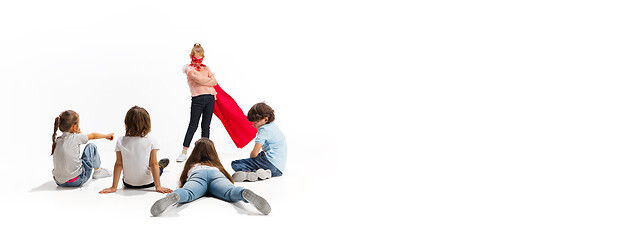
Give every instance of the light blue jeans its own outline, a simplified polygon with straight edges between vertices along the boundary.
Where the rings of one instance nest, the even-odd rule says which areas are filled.
[[[188,179],[182,188],[177,188],[174,192],[180,195],[179,203],[185,203],[193,201],[207,194],[208,194],[222,200],[230,202],[245,201],[241,194],[246,188],[235,186],[218,169],[201,169],[193,172],[188,178]]]
[[[92,143],[88,143],[85,147],[81,158],[82,166],[82,172],[75,181],[71,182],[61,183],[63,184],[57,184],[62,187],[77,187],[81,186],[88,181],[92,174],[94,168],[100,167],[101,163],[100,157],[97,150],[97,146]]]

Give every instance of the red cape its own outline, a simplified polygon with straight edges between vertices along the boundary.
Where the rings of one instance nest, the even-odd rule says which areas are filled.
[[[257,129],[254,128],[251,122],[247,120],[246,116],[232,97],[229,96],[218,84],[214,87],[217,93],[216,97],[215,106],[213,113],[220,119],[228,133],[237,147],[242,148],[247,145],[250,141],[256,137]]]

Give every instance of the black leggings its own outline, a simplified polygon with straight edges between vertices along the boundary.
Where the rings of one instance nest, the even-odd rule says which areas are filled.
[[[184,147],[189,147],[193,137],[197,129],[200,118],[202,113],[201,134],[201,137],[209,138],[210,132],[210,125],[212,118],[215,103],[215,99],[214,95],[209,94],[205,94],[192,97],[191,102],[190,120],[183,144]]]
[[[142,188],[155,187],[155,183],[153,182],[149,184],[139,186],[131,185],[125,182],[123,178],[123,183],[125,187],[130,188]],[[163,168],[161,167],[159,167],[159,176],[162,176],[163,170]]]

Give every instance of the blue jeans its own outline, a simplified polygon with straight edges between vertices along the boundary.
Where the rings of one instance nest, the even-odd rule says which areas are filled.
[[[82,172],[77,179],[72,182],[68,182],[60,184],[57,183],[58,186],[65,187],[77,187],[81,186],[88,181],[92,174],[93,169],[100,167],[101,163],[100,157],[97,150],[97,146],[92,143],[88,143],[85,147],[81,158],[82,168]]]
[[[271,163],[266,157],[265,152],[261,151],[256,158],[249,158],[232,161],[231,164],[232,168],[236,171],[241,171],[246,172],[244,171],[254,172],[259,169],[266,169],[264,170],[270,169],[272,173],[272,177],[277,177],[282,175],[282,172]]]
[[[193,172],[189,177],[183,187],[172,191],[180,195],[179,203],[185,203],[193,201],[207,194],[208,194],[222,200],[230,202],[245,201],[241,194],[246,188],[234,186],[218,169],[201,169]]]

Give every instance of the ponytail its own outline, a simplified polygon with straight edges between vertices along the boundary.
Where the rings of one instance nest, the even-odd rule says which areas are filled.
[[[69,132],[73,126],[78,124],[79,120],[79,116],[78,115],[75,111],[71,110],[66,110],[68,111],[63,111],[59,116],[55,118],[53,135],[52,136],[52,150],[51,155],[53,155],[56,145],[56,134],[59,129],[62,132]]]
[[[60,118],[59,116],[55,118],[54,127],[54,129],[52,137],[52,150],[51,155],[53,155],[56,145],[55,139],[56,137],[56,133],[59,127],[60,122]]]

